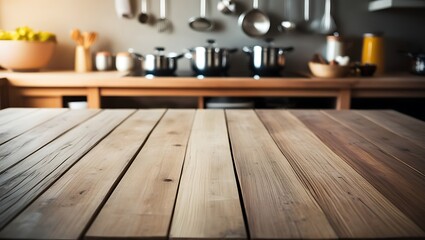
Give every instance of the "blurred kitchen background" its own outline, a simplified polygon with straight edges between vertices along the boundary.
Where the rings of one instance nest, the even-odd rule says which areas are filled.
[[[70,37],[70,29],[77,28],[86,31],[97,31],[100,37],[92,49],[93,53],[106,50],[115,53],[125,51],[131,47],[143,54],[153,53],[155,47],[163,46],[166,52],[184,52],[185,49],[198,46],[206,46],[206,39],[215,39],[218,47],[233,48],[241,48],[245,46],[260,45],[267,46],[265,38],[274,38],[274,46],[282,47],[293,46],[296,50],[287,54],[286,71],[297,71],[308,72],[307,62],[311,59],[314,53],[324,53],[326,44],[326,36],[314,32],[299,30],[290,33],[277,31],[277,27],[284,18],[303,24],[304,14],[304,0],[259,0],[259,8],[271,18],[271,31],[265,37],[253,38],[245,35],[238,24],[238,18],[240,14],[252,8],[252,0],[236,0],[237,10],[236,14],[226,15],[217,10],[217,4],[222,0],[206,0],[206,17],[216,24],[215,30],[210,32],[198,32],[191,29],[188,24],[189,18],[200,16],[200,0],[167,0],[167,17],[172,23],[172,31],[160,33],[156,25],[142,24],[138,22],[137,15],[140,11],[140,0],[130,0],[133,17],[128,19],[117,16],[114,0],[0,0],[0,29],[11,30],[26,24],[36,30],[41,29],[57,34],[58,44],[53,60],[49,64],[49,69],[73,69],[75,45]],[[332,0],[332,15],[336,23],[339,34],[344,38],[346,50],[352,61],[360,61],[363,33],[382,33],[385,41],[385,59],[387,72],[408,72],[410,59],[399,51],[412,51],[416,52],[425,50],[425,7],[411,7],[403,8],[395,7],[378,11],[368,11],[370,0]],[[196,107],[196,100],[170,97],[137,100],[126,98],[105,99],[104,106],[111,107]],[[391,108],[415,115],[420,118],[425,118],[425,113],[416,106],[424,106],[424,99],[380,99],[376,101],[362,99],[352,101],[353,108]],[[332,100],[320,99],[302,99],[295,102],[287,98],[279,99],[257,99],[255,107],[278,107],[321,108],[332,104]],[[249,76],[248,57],[240,50],[231,56],[230,76]],[[309,24],[323,17],[325,0],[310,0]],[[148,0],[148,14],[159,19],[160,0]],[[190,75],[189,59],[179,59],[177,75]],[[412,0],[398,0],[399,3]],[[290,11],[285,10],[289,4]]]
[[[155,25],[140,24],[136,17],[140,10],[140,0],[132,0],[131,3],[134,17],[129,19],[117,17],[114,0],[0,0],[0,28],[10,30],[20,26],[27,25],[35,29],[41,29],[53,32],[58,36],[58,48],[49,67],[53,69],[73,69],[74,45],[69,36],[71,28],[78,28],[84,31],[95,31],[99,33],[99,40],[93,47],[93,52],[105,50],[115,53],[126,50],[131,47],[144,54],[153,53],[154,47],[161,46],[165,47],[167,52],[182,52],[186,48],[206,45],[206,39],[215,39],[218,47],[239,48],[252,45],[266,45],[264,38],[274,38],[274,46],[295,46],[295,51],[287,55],[287,71],[308,71],[307,63],[315,52],[323,52],[326,42],[326,36],[300,30],[289,33],[278,32],[277,27],[284,17],[299,23],[304,17],[303,8],[304,0],[259,0],[259,8],[270,17],[272,24],[271,30],[268,35],[257,39],[246,36],[238,25],[238,15],[252,8],[252,0],[234,0],[237,5],[237,14],[225,15],[217,10],[217,5],[220,0],[206,0],[207,10],[205,16],[216,23],[216,29],[211,32],[197,32],[188,27],[188,19],[200,15],[200,0],[167,0],[167,17],[171,20],[173,27],[172,32],[160,33]],[[352,60],[360,60],[363,33],[379,32],[384,34],[387,71],[407,71],[409,59],[397,50],[417,51],[425,49],[425,32],[423,28],[425,21],[425,8],[392,8],[379,11],[368,11],[369,0],[332,0],[332,14],[341,36],[345,37],[347,50]],[[231,57],[230,75],[247,75],[248,58],[240,51]],[[324,0],[310,0],[310,21],[322,18],[324,7]],[[159,19],[159,0],[147,0],[148,13]],[[187,72],[190,68],[188,59],[180,59],[178,72]],[[291,7],[289,14],[284,10],[287,6]]]

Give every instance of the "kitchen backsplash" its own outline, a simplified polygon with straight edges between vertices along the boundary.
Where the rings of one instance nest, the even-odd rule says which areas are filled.
[[[240,14],[252,8],[252,0],[236,0],[237,10],[236,14],[226,15],[217,10],[217,4],[222,0],[206,0],[206,17],[215,23],[215,29],[210,32],[200,32],[192,30],[189,26],[189,18],[200,16],[200,0],[166,0],[167,6],[166,17],[172,22],[172,31],[159,32],[157,25],[138,23],[137,16],[140,10],[140,1],[131,0],[134,17],[129,19],[117,17],[114,0],[10,0],[0,0],[0,29],[13,29],[19,26],[28,25],[35,29],[43,29],[56,33],[59,44],[49,67],[55,69],[72,69],[74,62],[74,45],[69,35],[71,28],[78,28],[85,31],[95,31],[99,33],[99,40],[93,47],[93,52],[105,50],[115,53],[126,50],[131,47],[144,54],[153,53],[155,47],[160,46],[165,47],[166,52],[182,52],[189,47],[206,46],[206,39],[215,39],[218,47],[239,48],[254,45],[267,45],[264,38],[274,38],[274,46],[292,46],[296,49],[287,55],[287,71],[308,71],[307,62],[316,52],[323,53],[326,41],[326,36],[305,31],[279,32],[277,27],[284,18],[290,18],[295,21],[302,20],[304,16],[303,9],[304,0],[259,0],[259,8],[271,18],[271,29],[268,35],[260,38],[253,38],[245,35],[238,24],[238,18]],[[425,23],[424,9],[393,9],[375,12],[367,11],[369,0],[332,0],[332,14],[340,34],[346,41],[347,52],[352,60],[360,60],[362,34],[369,32],[384,32],[387,69],[398,71],[407,71],[409,59],[398,52],[398,50],[416,51],[420,49],[425,50],[425,32],[420,29]],[[248,73],[248,56],[240,51],[231,56],[230,75],[244,75]],[[313,21],[322,17],[324,9],[324,0],[310,0],[311,4],[310,19]],[[160,0],[147,0],[147,12],[157,19],[160,17]],[[177,74],[190,72],[189,60],[181,58]],[[284,10],[288,5],[292,8],[288,11]]]

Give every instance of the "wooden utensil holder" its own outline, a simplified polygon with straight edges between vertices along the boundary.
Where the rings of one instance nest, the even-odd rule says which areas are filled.
[[[90,48],[86,48],[83,46],[79,46],[76,46],[75,55],[75,71],[78,72],[87,72],[92,71],[92,61]]]

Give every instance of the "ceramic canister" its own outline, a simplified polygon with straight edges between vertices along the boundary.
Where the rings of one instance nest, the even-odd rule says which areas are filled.
[[[113,65],[112,62],[112,56],[110,52],[102,51],[104,52],[100,52],[96,53],[95,60],[95,65],[97,70],[100,71],[104,71],[111,70]]]
[[[340,56],[344,56],[344,46],[341,37],[337,35],[329,35],[331,36],[327,36],[326,56],[326,60],[329,62],[330,62],[336,59],[336,57]]]
[[[119,52],[121,53],[117,53],[115,61],[116,69],[119,71],[129,71],[133,69],[134,65],[134,60],[132,56],[127,52]]]

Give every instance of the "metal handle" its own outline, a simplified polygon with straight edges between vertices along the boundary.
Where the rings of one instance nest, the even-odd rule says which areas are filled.
[[[128,51],[128,53],[132,54],[131,55],[139,60],[144,60],[144,56],[143,55],[136,52],[135,51],[133,48],[129,48]]]
[[[254,9],[258,9],[258,4],[259,6],[258,1],[259,0],[253,0],[253,7]]]
[[[325,18],[324,25],[326,29],[330,29],[331,21],[331,0],[326,0],[325,5]]]
[[[292,16],[291,11],[292,5],[291,1],[293,0],[285,0],[284,4],[285,3],[286,4],[285,7],[285,17],[290,21],[292,21]]]
[[[161,19],[165,19],[166,15],[166,11],[165,7],[166,9],[165,5],[165,3],[166,5],[165,0],[161,0],[160,3],[160,17]]]
[[[310,19],[310,0],[304,0],[304,19],[305,21],[309,21]]]
[[[162,52],[166,49],[163,47],[155,47],[155,50],[160,53],[161,52]]]
[[[146,1],[148,0],[141,0],[141,11],[142,13],[146,13],[147,11],[147,2]]]
[[[205,0],[201,0],[200,3],[200,14],[201,18],[205,18],[206,14],[206,4]]]
[[[244,52],[248,54],[251,54],[253,51],[252,47],[249,47],[245,46],[242,48],[243,52]]]

